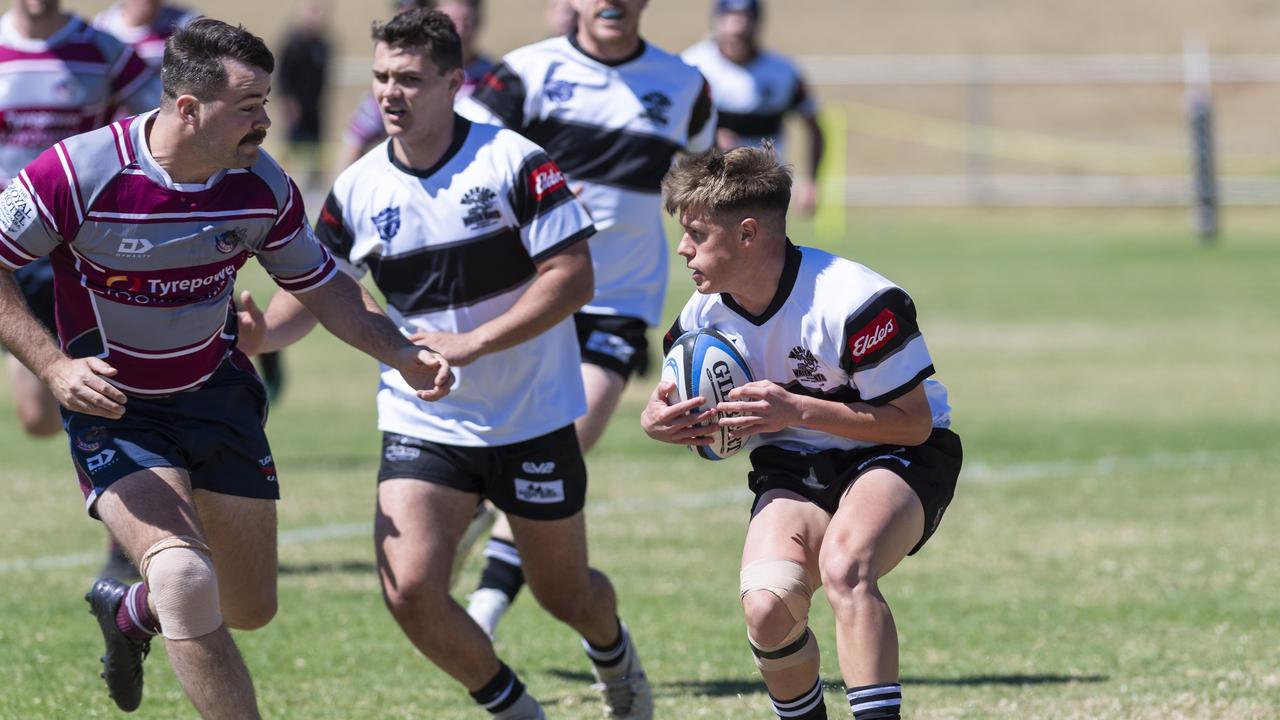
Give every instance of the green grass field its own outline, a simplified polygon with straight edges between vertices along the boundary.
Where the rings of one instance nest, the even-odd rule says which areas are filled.
[[[932,544],[883,581],[901,631],[906,718],[1131,719],[1280,718],[1280,618],[1277,614],[1280,432],[1280,297],[1274,278],[1280,252],[1272,210],[1231,211],[1221,247],[1205,248],[1190,237],[1181,211],[1052,211],[1018,212],[865,210],[850,213],[842,253],[871,265],[911,290],[966,447],[966,466],[955,501]],[[383,607],[372,566],[371,521],[378,444],[371,393],[377,379],[372,362],[319,333],[288,353],[291,385],[268,427],[282,479],[280,613],[268,629],[236,636],[252,670],[265,716],[275,718],[484,718],[461,689],[415,653]],[[747,510],[745,457],[714,464],[644,438],[635,419],[652,378],[632,386],[602,445],[590,457],[592,562],[612,575],[654,685],[659,718],[772,718],[748,652],[737,602],[737,565]],[[82,599],[104,543],[101,527],[85,517],[62,439],[40,444],[23,438],[9,412],[7,390],[0,392],[0,718],[118,717],[98,677],[99,635]],[[599,717],[578,640],[525,597],[500,629],[500,651],[557,719]],[[193,717],[158,644],[147,664],[147,693],[138,718]],[[828,608],[818,599],[812,621],[826,651],[823,668],[831,717],[846,716]],[[674,274],[669,314],[690,290],[682,268]],[[479,564],[474,558],[457,590],[469,591]],[[248,281],[265,293],[260,275]]]

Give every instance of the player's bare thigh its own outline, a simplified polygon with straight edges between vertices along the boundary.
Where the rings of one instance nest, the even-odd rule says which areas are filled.
[[[874,582],[897,566],[920,539],[924,528],[924,511],[918,496],[899,475],[885,468],[874,468],[859,477],[846,491],[828,527],[820,558],[823,582],[831,591],[869,581]]]
[[[508,521],[521,556],[524,573],[530,588],[540,600],[553,602],[556,597],[575,597],[585,592],[588,580],[587,571],[588,556],[584,514],[580,511],[569,517],[556,520],[535,520],[508,515]]]
[[[386,479],[378,484],[378,503],[375,518],[375,542],[380,574],[388,596],[393,599],[397,593],[430,589],[447,597],[451,569],[457,545],[472,517],[479,499],[478,495],[438,484],[415,479]]]
[[[797,494],[786,490],[774,489],[761,496],[750,521],[744,545],[741,566],[744,567],[759,560],[789,560],[802,564],[814,578],[819,577],[819,554],[830,518],[824,510]]]

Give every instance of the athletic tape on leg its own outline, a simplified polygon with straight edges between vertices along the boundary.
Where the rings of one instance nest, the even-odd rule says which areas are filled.
[[[157,542],[144,553],[140,563],[140,570],[148,585],[150,598],[161,626],[161,633],[166,639],[181,640],[198,638],[208,634],[222,626],[217,579],[207,546],[195,537],[173,536]]]
[[[753,637],[749,627],[748,638],[758,667],[765,671],[781,670],[805,663],[818,656],[817,643],[806,623],[813,591],[818,587],[802,564],[788,560],[762,560],[750,564],[742,569],[740,577],[740,595],[743,599],[750,592],[762,591],[772,594],[782,602],[791,616],[793,623],[782,640],[775,644],[765,644]]]

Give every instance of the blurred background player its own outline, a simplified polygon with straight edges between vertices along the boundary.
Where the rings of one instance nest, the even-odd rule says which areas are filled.
[[[668,249],[661,216],[660,182],[679,151],[698,152],[712,147],[716,119],[707,83],[695,68],[640,38],[640,20],[647,0],[575,0],[577,32],[514,50],[499,63],[470,98],[471,115],[513,128],[546,149],[590,212],[599,233],[590,240],[596,288],[595,297],[575,315],[588,410],[575,424],[584,454],[598,442],[630,375],[644,373],[648,362],[647,328],[658,323],[666,290]],[[519,556],[504,525],[499,523],[485,551],[487,562],[477,589],[471,596],[467,610],[492,634],[523,582]]]
[[[711,37],[687,49],[681,58],[699,69],[710,84],[719,119],[716,136],[717,145],[722,151],[741,146],[760,147],[765,140],[770,140],[781,157],[786,157],[783,147],[783,120],[788,113],[795,113],[802,121],[809,143],[807,182],[797,183],[793,206],[809,214],[816,206],[818,173],[824,151],[824,137],[817,119],[817,105],[795,63],[782,55],[763,48],[760,41],[763,8],[761,0],[714,0]]]
[[[0,17],[0,46],[5,52],[0,66],[22,67],[22,81],[0,83],[0,115],[5,119],[0,134],[0,188],[6,187],[22,168],[55,143],[70,136],[102,126],[121,109],[133,114],[154,108],[160,101],[159,77],[132,49],[107,33],[96,30],[76,15],[61,12],[59,0],[13,0],[11,10]],[[37,437],[52,436],[63,429],[57,401],[41,381],[14,357],[6,357],[7,372],[20,422],[26,432]],[[14,273],[31,311],[54,334],[54,274],[48,258],[43,258]],[[118,546],[113,542],[98,576],[131,577],[137,574]]]
[[[158,68],[162,63],[165,40],[176,31],[201,14],[178,6],[164,4],[158,0],[121,0],[94,17],[93,23],[95,27],[109,33],[132,47],[139,57],[150,66]]]
[[[321,172],[320,141],[323,135],[322,122],[332,51],[329,36],[329,8],[327,0],[302,0],[297,9],[296,22],[286,31],[277,71],[278,89],[282,102],[292,172],[296,179],[300,174],[305,188],[319,184]],[[305,164],[305,171],[297,166]]]
[[[434,7],[447,15],[453,21],[463,43],[464,83],[456,97],[460,100],[473,92],[477,84],[492,68],[494,62],[476,48],[477,37],[483,21],[483,0],[403,0],[394,4],[397,12],[416,7],[427,9]],[[349,165],[386,137],[376,99],[369,93],[354,111],[345,134],[336,167],[340,170]]]
[[[567,35],[575,30],[577,25],[577,13],[573,4],[573,0],[546,0],[544,6],[544,21],[550,37],[555,37]]]

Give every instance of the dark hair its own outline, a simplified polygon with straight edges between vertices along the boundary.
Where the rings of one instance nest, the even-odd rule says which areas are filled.
[[[441,73],[462,68],[462,56],[461,41],[452,20],[441,11],[415,8],[403,12],[384,23],[374,23],[372,30],[372,39],[394,48],[406,50],[419,49],[427,53]]]
[[[224,22],[210,18],[198,18],[180,29],[166,41],[161,75],[163,90],[162,102],[170,103],[182,94],[190,94],[203,101],[208,100],[227,86],[228,78],[223,59],[235,60],[270,73],[274,71],[274,57],[262,39],[254,35],[242,26],[232,26]]]

